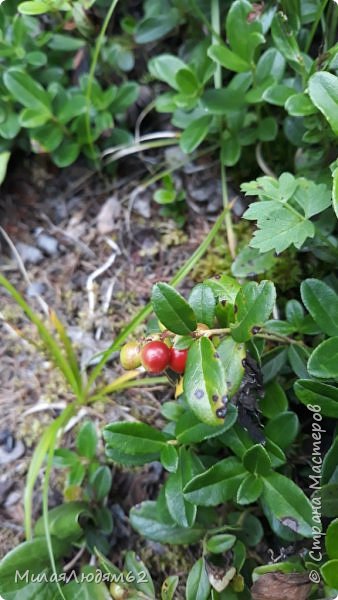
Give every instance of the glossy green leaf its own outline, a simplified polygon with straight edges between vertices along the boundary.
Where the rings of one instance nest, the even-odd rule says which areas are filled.
[[[169,85],[173,88],[178,90],[176,79],[176,73],[181,69],[186,67],[185,63],[181,60],[173,55],[167,54],[163,54],[151,59],[148,63],[148,68],[151,75],[157,79],[163,81]]]
[[[276,376],[283,368],[287,361],[287,347],[280,346],[264,354],[262,360],[262,370],[264,382],[266,384],[273,380]]]
[[[98,439],[97,435],[96,428],[93,422],[88,421],[82,425],[76,437],[76,446],[77,450],[80,455],[90,459],[95,456]]]
[[[180,335],[188,334],[196,329],[197,325],[196,317],[192,308],[180,294],[173,288],[169,285],[164,283],[158,283],[153,286],[152,295],[152,303],[153,309],[160,322],[169,330]]]
[[[91,517],[91,512],[87,503],[83,502],[67,502],[69,503],[59,505],[48,512],[48,524],[50,534],[60,539],[69,539],[74,541],[83,535],[83,528],[80,524],[80,518],[87,517]],[[43,536],[45,532],[44,518],[40,517],[36,523],[35,528],[35,535],[38,537]]]
[[[303,302],[313,318],[323,332],[330,336],[338,336],[338,295],[324,282],[317,279],[307,279],[301,283],[301,294]]]
[[[66,600],[74,600],[78,597],[82,600],[110,600],[110,595],[104,582],[102,581],[96,581],[97,571],[96,567],[87,565],[82,567],[78,575],[78,580],[72,580],[62,589]]]
[[[295,412],[283,412],[278,414],[269,421],[265,427],[265,435],[282,449],[285,449],[291,445],[297,436],[299,431],[299,420]]]
[[[245,61],[250,63],[253,59],[255,49],[259,44],[264,42],[264,38],[262,34],[262,25],[258,19],[250,20],[248,17],[252,10],[252,4],[245,0],[236,0],[231,6],[226,18],[226,29],[227,39],[232,50]]]
[[[269,87],[264,91],[263,95],[263,99],[267,102],[274,105],[279,106],[284,106],[290,97],[291,97],[295,94],[295,90],[283,84],[274,84]]]
[[[330,588],[334,589],[338,589],[338,559],[334,559],[328,561],[321,566],[320,569],[321,574],[325,582]]]
[[[209,47],[207,53],[209,57],[217,63],[222,65],[223,67],[232,71],[239,72],[245,72],[251,70],[251,64],[244,60],[238,55],[230,50],[227,46],[219,44],[214,44]]]
[[[0,594],[12,600],[20,600],[20,598],[38,598],[42,600],[50,600],[58,596],[56,584],[47,580],[51,578],[52,572],[48,555],[47,541],[45,537],[36,537],[35,539],[21,543],[6,555],[0,564]],[[70,550],[70,546],[68,541],[52,538],[52,545],[55,562],[68,555]],[[43,580],[40,582],[26,581],[25,578],[15,580],[14,574],[18,571],[23,574],[29,569],[30,578],[33,579],[39,576]]]
[[[208,338],[202,337],[194,342],[188,351],[188,355],[184,377],[184,391],[188,404],[197,417],[205,424],[215,426],[222,424],[227,412],[228,392],[225,377],[225,373],[220,359],[212,343]]]
[[[285,69],[285,64],[286,64],[284,56],[275,48],[271,47],[266,50],[261,56],[258,61],[255,74],[256,81],[259,85],[271,75],[278,83],[283,77]]]
[[[291,345],[288,350],[288,359],[293,371],[297,376],[297,377],[307,379],[309,376],[307,369],[307,362],[309,354],[302,346]]]
[[[237,528],[236,537],[244,543],[246,547],[250,547],[257,546],[262,539],[264,534],[264,531],[262,526],[260,520],[248,511],[242,511],[240,512],[233,512],[229,513],[227,518],[230,525]]]
[[[285,104],[285,108],[290,115],[298,117],[306,116],[311,115],[317,112],[316,108],[308,96],[304,93],[299,93],[289,96]]]
[[[246,451],[242,459],[244,467],[251,473],[255,475],[260,475],[265,476],[270,474],[271,468],[271,461],[268,453],[262,445],[256,444]]]
[[[327,530],[325,538],[325,545],[327,554],[330,559],[338,559],[338,519],[336,519],[330,523]]]
[[[176,472],[170,474],[165,484],[165,496],[168,510],[175,523],[182,527],[190,527],[194,524],[196,516],[196,506],[185,500],[183,496],[183,488],[193,477],[201,471],[201,466],[190,450],[183,447],[179,450],[178,466]]]
[[[28,15],[38,15],[48,13],[50,9],[48,2],[44,2],[40,0],[22,2],[18,5],[18,9],[21,14]]]
[[[202,97],[201,100],[203,106],[207,112],[213,115],[221,115],[225,114],[229,111],[233,111],[238,109],[246,103],[244,97],[239,97],[237,91],[227,88],[222,88],[220,89],[210,89],[205,92]]]
[[[263,500],[269,508],[274,516],[285,527],[298,534],[308,538],[312,537],[312,510],[311,503],[300,488],[290,479],[278,473],[273,473],[264,478],[264,483]]]
[[[6,71],[3,76],[3,80],[7,88],[16,100],[28,108],[40,109],[45,114],[46,112],[50,114],[51,110],[51,102],[48,94],[39,83],[35,81],[26,73],[18,68],[14,67]]]
[[[231,534],[215,534],[208,539],[206,543],[206,547],[207,551],[216,554],[226,552],[232,548],[236,541],[236,537]]]
[[[55,163],[58,167],[66,167],[70,165],[75,162],[78,157],[80,153],[80,147],[77,142],[65,139],[52,153],[52,158]]]
[[[134,579],[132,587],[138,590],[143,594],[150,600],[156,597],[154,585],[149,571],[147,567],[141,559],[132,551],[128,551],[125,556],[124,567],[124,571],[133,575]]]
[[[74,36],[57,33],[54,33],[48,43],[48,47],[54,50],[62,52],[74,52],[79,49],[85,47],[85,40],[77,38]]]
[[[200,145],[207,135],[209,131],[209,128],[211,123],[212,117],[208,115],[204,115],[204,116],[192,121],[184,131],[181,135],[180,140],[180,146],[183,152],[188,154],[192,152]]]
[[[112,482],[112,474],[110,468],[106,465],[102,465],[96,470],[90,478],[90,484],[94,491],[96,500],[99,502],[103,500],[109,493],[111,488]]]
[[[200,558],[193,566],[188,575],[186,586],[186,600],[208,600],[210,592],[210,585],[209,580],[206,569],[204,558]]]
[[[335,134],[338,135],[338,78],[336,75],[323,71],[319,71],[312,75],[309,80],[309,95],[314,105],[320,110],[327,120]]]
[[[329,339],[321,343],[312,353],[308,362],[308,371],[312,376],[325,379],[338,379],[338,336]]]
[[[298,67],[299,71],[303,69],[303,58],[294,33],[286,15],[281,11],[276,13],[272,22],[271,31],[273,40],[275,45],[283,56],[292,63],[294,67]]]
[[[190,68],[186,67],[178,70],[175,76],[177,87],[182,94],[189,96],[194,96],[198,93],[199,89],[199,84],[195,74]]]
[[[298,399],[306,406],[319,406],[323,414],[328,417],[338,418],[338,388],[318,381],[312,381],[308,379],[299,379],[295,384],[294,388]]]
[[[115,422],[105,427],[103,431],[103,436],[106,442],[108,448],[116,449],[121,452],[132,455],[139,454],[160,453],[166,442],[165,436],[158,430],[146,424],[139,422]]]
[[[160,455],[160,460],[163,466],[166,470],[170,472],[174,472],[177,470],[178,462],[178,456],[176,448],[171,444],[166,444],[162,449]]]
[[[338,435],[336,435],[332,442],[332,443],[325,455],[323,462],[321,477],[321,484],[333,483],[334,481],[338,481]],[[321,434],[319,431],[317,435],[318,439]]]
[[[260,141],[271,141],[275,139],[277,135],[278,131],[278,127],[277,120],[272,117],[266,117],[259,122],[258,127],[258,137]]]
[[[25,108],[19,115],[19,122],[22,127],[31,128],[38,127],[43,125],[49,121],[50,117],[50,113],[47,111],[43,112],[40,107],[39,109],[35,108]]]
[[[244,375],[244,362],[246,355],[245,345],[234,341],[232,337],[226,337],[217,348],[217,352],[220,356],[224,371],[228,389],[229,397],[230,398],[238,391]]]
[[[218,426],[210,425],[201,422],[199,418],[195,416],[195,414],[190,411],[185,412],[177,421],[175,433],[177,440],[182,444],[188,444],[201,442],[221,435],[230,429],[236,421],[237,417],[237,408],[230,403],[227,408],[227,412],[223,424]]]
[[[246,505],[255,502],[261,495],[263,491],[263,483],[261,478],[249,473],[243,480],[238,489],[237,493],[236,502],[241,505]]]
[[[241,147],[238,138],[234,135],[222,139],[221,146],[221,159],[222,163],[226,166],[234,166],[238,161],[240,157],[241,153]]]
[[[276,296],[275,288],[272,282],[268,281],[262,281],[259,285],[255,282],[250,282],[244,285],[238,294],[236,299],[237,313],[236,312],[237,323],[231,327],[231,333],[233,338],[238,342],[248,341],[253,334],[253,328],[262,326],[269,317],[275,302]]]
[[[175,575],[171,575],[173,576],[168,576],[164,581],[161,588],[161,600],[173,600],[179,581],[179,577]]]
[[[135,34],[135,40],[137,44],[146,44],[160,39],[168,33],[178,24],[180,19],[178,10],[174,8],[166,10],[164,14],[158,14],[144,18],[137,23]]]
[[[133,528],[141,535],[151,540],[163,543],[178,544],[192,544],[198,542],[203,536],[206,530],[201,526],[196,524],[188,528],[182,528],[176,525],[172,525],[161,522],[157,517],[156,503],[152,501],[145,501],[131,509],[130,514],[130,521]]]
[[[184,495],[187,500],[200,506],[215,506],[235,497],[239,486],[244,477],[246,472],[239,460],[232,457],[221,460],[202,474],[197,476],[187,484],[184,490]]]
[[[210,287],[203,283],[202,283],[195,286],[192,291],[189,297],[188,301],[193,310],[197,320],[200,323],[207,324],[210,328],[214,325],[216,301],[215,297]]]
[[[276,381],[271,381],[265,388],[264,396],[259,402],[259,407],[262,414],[266,417],[270,419],[287,410],[288,405],[288,401],[285,393],[281,385]]]

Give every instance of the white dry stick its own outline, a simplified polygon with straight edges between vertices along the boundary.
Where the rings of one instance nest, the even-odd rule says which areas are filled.
[[[3,228],[0,225],[0,231],[6,241],[10,247],[13,253],[18,264],[18,266],[27,284],[27,285],[31,285],[31,281],[27,272],[23,261],[19,253],[11,239]],[[47,304],[39,294],[36,294],[36,297],[44,313],[49,317],[49,308]]]
[[[112,254],[110,256],[104,264],[93,272],[88,278],[86,283],[86,287],[88,295],[89,317],[92,318],[94,314],[96,301],[94,289],[94,280],[110,268],[115,261],[117,256],[121,254],[121,252],[117,244],[112,240],[105,238],[105,240],[108,244],[113,250]]]

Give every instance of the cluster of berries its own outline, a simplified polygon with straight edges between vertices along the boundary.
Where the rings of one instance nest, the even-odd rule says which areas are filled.
[[[128,370],[137,368],[142,364],[146,371],[153,374],[158,374],[168,368],[175,372],[180,374],[184,373],[187,359],[188,349],[183,350],[168,346],[165,342],[159,340],[157,341],[149,341],[142,346],[136,341],[125,344],[122,348],[120,354],[120,362],[124,369]]]

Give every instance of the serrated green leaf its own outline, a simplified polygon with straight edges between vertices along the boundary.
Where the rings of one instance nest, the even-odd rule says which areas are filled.
[[[174,333],[181,335],[189,334],[197,328],[197,321],[193,310],[183,297],[173,288],[169,285],[164,283],[158,283],[153,286],[152,294],[151,298],[153,309],[160,322],[168,329]]]

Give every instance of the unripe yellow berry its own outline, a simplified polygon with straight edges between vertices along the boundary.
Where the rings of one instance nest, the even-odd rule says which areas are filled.
[[[141,365],[141,349],[139,343],[135,341],[127,343],[123,346],[120,352],[120,361],[123,368],[127,370],[131,370],[136,368]]]

